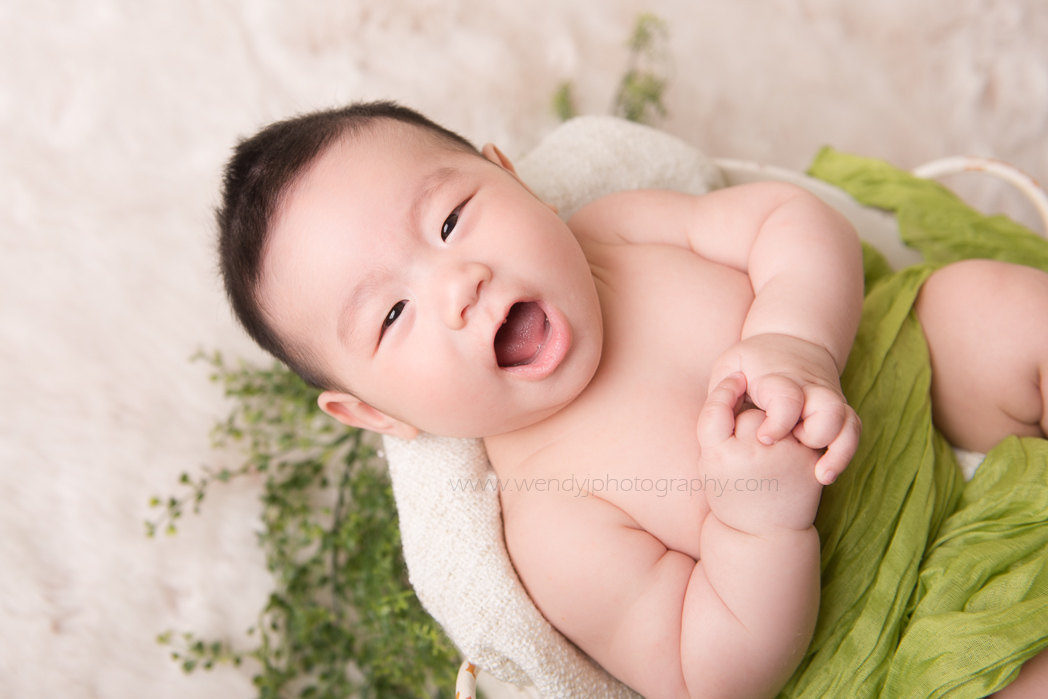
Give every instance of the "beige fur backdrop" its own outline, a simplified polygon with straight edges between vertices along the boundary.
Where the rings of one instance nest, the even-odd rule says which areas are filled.
[[[178,536],[149,541],[142,532],[150,495],[172,493],[179,473],[215,463],[207,430],[227,409],[202,364],[188,361],[199,347],[257,359],[228,313],[215,271],[212,216],[223,161],[237,138],[278,117],[361,98],[393,98],[420,109],[479,142],[495,141],[512,157],[519,156],[558,123],[549,106],[558,84],[571,80],[581,113],[606,113],[627,58],[626,38],[641,11],[667,20],[674,78],[664,100],[670,114],[655,124],[713,154],[803,169],[823,143],[912,167],[941,156],[972,154],[998,157],[1048,181],[1048,6],[1041,0],[359,0],[268,1],[7,0],[0,4],[0,662],[0,697],[252,697],[249,668],[184,676],[154,639],[164,628],[191,629],[208,636],[241,639],[270,588],[256,540],[258,490],[248,483],[212,493],[201,516],[187,520]],[[965,175],[956,183],[984,208],[1006,208],[1029,222],[1033,212],[1003,188]]]

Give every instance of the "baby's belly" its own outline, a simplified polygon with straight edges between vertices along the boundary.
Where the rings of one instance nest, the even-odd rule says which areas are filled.
[[[638,418],[630,425],[624,425],[618,439],[597,450],[588,468],[579,473],[579,489],[586,497],[599,498],[620,510],[638,527],[660,540],[667,548],[684,553],[698,560],[700,556],[699,544],[701,527],[708,513],[709,484],[705,481],[700,464],[697,442],[679,435],[694,435],[694,429],[685,427],[680,416],[674,418],[667,416],[659,429],[650,429],[646,419]],[[671,429],[675,422],[680,429]]]
[[[575,496],[567,506],[590,507],[611,505],[627,518],[625,524],[646,531],[670,549],[698,558],[700,529],[709,509],[695,426],[705,397],[706,386],[694,377],[675,371],[663,361],[647,372],[634,374],[631,384],[624,373],[614,382],[607,382],[586,393],[573,407],[577,411],[565,432],[578,438],[551,445],[544,453],[543,473],[571,484]]]
[[[666,546],[699,558],[699,532],[709,510],[707,498],[717,496],[717,485],[705,479],[700,465],[696,428],[714,361],[738,339],[753,296],[747,276],[735,270],[710,263],[684,249],[650,246],[613,265],[615,274],[606,279],[610,292],[605,299],[605,351],[600,370],[579,404],[578,435],[589,434],[584,448],[592,450],[591,458],[570,459],[569,464],[587,463],[592,496],[607,500]]]

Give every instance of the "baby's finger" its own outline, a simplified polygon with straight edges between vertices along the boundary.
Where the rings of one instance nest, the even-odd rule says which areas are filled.
[[[762,378],[756,389],[756,394],[752,396],[757,406],[766,413],[766,418],[758,430],[757,437],[763,444],[773,444],[791,433],[800,421],[805,400],[803,391],[794,381],[782,376],[770,375]]]
[[[697,425],[697,431],[700,447],[716,445],[730,438],[734,432],[736,411],[746,393],[746,380],[743,374],[736,372],[721,380],[709,393],[700,413]]]
[[[826,485],[833,483],[840,474],[849,464],[857,449],[861,433],[861,422],[854,410],[848,408],[848,413],[843,427],[837,436],[831,443],[821,458],[816,462],[815,469],[816,478],[821,484]]]
[[[805,401],[800,422],[793,431],[794,437],[804,445],[814,449],[826,448],[834,441],[844,427],[849,415],[854,412],[839,393],[821,386],[809,385],[804,388]]]

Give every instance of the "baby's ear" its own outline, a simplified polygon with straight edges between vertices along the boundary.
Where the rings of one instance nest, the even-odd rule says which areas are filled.
[[[513,165],[509,158],[496,146],[492,143],[486,143],[483,147],[481,151],[484,157],[508,171],[516,176],[517,174]]]
[[[521,184],[521,185],[544,203],[555,213],[557,212],[557,207],[551,203],[543,201],[520,177],[517,173],[511,161],[498,147],[491,143],[487,143],[483,147],[481,152],[485,158],[506,170],[514,176]]]
[[[348,393],[332,391],[325,391],[318,397],[318,405],[326,413],[338,421],[348,426],[364,429],[408,440],[414,439],[419,433],[418,429],[386,414]]]

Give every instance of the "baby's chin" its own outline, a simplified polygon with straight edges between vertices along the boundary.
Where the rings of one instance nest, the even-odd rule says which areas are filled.
[[[472,415],[459,414],[459,419],[443,419],[431,422],[422,431],[435,435],[446,437],[485,440],[523,431],[541,424],[554,417],[567,405],[571,404],[584,388],[584,385],[576,391],[536,403],[532,402],[515,410],[507,410],[511,406],[504,405],[478,411]]]
[[[458,424],[450,424],[446,422],[441,422],[421,431],[434,435],[451,438],[485,440],[495,438],[523,430],[541,423],[557,412],[557,408],[551,407],[550,409],[525,415],[518,415],[502,420],[495,420],[487,419],[482,423],[464,421]]]

